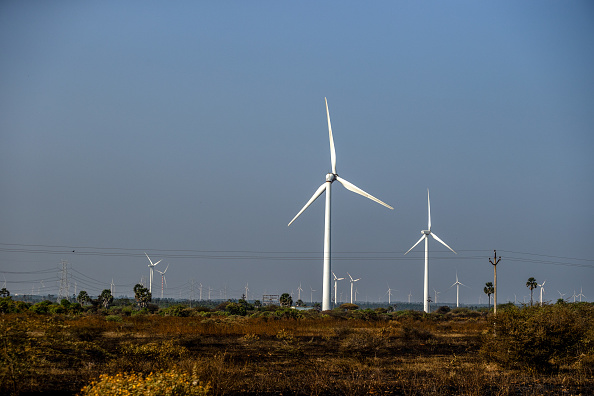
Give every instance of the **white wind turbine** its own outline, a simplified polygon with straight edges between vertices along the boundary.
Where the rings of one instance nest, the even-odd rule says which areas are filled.
[[[397,291],[395,289],[391,289],[388,283],[387,282],[388,289],[386,293],[388,296],[388,302],[390,306],[391,303],[391,296],[393,291]]]
[[[411,299],[412,293],[413,292],[409,291],[408,298],[408,303],[412,302],[410,301]]]
[[[540,306],[544,305],[543,304],[543,294],[545,293],[544,286],[545,282],[546,284],[546,279],[542,284],[538,285],[540,286]]]
[[[428,229],[420,231],[423,235],[405,254],[405,255],[413,249],[424,239],[425,241],[425,259],[424,282],[424,311],[429,314],[429,292],[428,269],[428,236],[430,235],[436,240],[442,244],[450,250],[456,254],[458,254],[431,231],[431,213],[430,208],[429,189],[427,189],[428,197]]]
[[[434,289],[435,301],[433,301],[437,304],[438,301],[437,300],[438,294],[442,293],[440,292],[439,292]]]
[[[561,293],[558,289],[558,293],[560,294],[560,300],[561,298],[564,302],[565,301],[564,296],[565,295],[567,294],[565,293]]]
[[[297,288],[298,292],[298,300],[301,300],[300,294],[303,290],[301,286],[301,282],[298,289]]]
[[[457,274],[457,271],[456,273],[456,282],[451,286],[450,287],[456,286],[457,296],[457,307],[459,307],[459,286],[461,285],[467,287],[469,287],[459,282]]]
[[[580,294],[579,294],[574,297],[579,297],[579,301],[582,302],[582,297],[586,298],[585,297],[585,295],[583,295],[582,290],[583,289],[581,286],[580,290]]]
[[[249,290],[248,285],[249,283],[246,282],[245,291],[245,300],[248,301],[249,301],[248,298],[248,294]]]
[[[353,301],[353,288],[354,282],[361,280],[359,279],[361,278],[355,279],[353,279],[351,275],[347,272],[348,275],[350,279],[350,293],[351,291],[350,298],[350,302],[352,305]]]
[[[372,200],[392,210],[393,208],[380,200],[376,198],[344,179],[338,176],[336,168],[336,155],[333,138],[328,107],[326,98],[325,98],[327,114],[327,118],[329,134],[332,171],[326,175],[326,180],[316,191],[310,199],[288,225],[290,226],[323,192],[326,192],[325,217],[324,246],[323,292],[322,301],[322,310],[327,310],[331,309],[330,299],[331,287],[331,187],[332,183],[337,180],[347,189]]]
[[[317,290],[315,290],[310,286],[311,291],[310,298],[310,303],[314,304],[313,303],[313,293]]]
[[[154,274],[154,267],[162,261],[162,260],[157,261],[159,262],[153,263],[152,261],[146,252],[145,253],[145,254],[149,260],[150,264],[148,265],[150,270],[149,283],[149,291],[152,295],[152,286]]]
[[[154,269],[161,274],[161,299],[163,299],[164,295],[164,286],[166,286],[166,283],[165,274],[167,270],[169,265],[168,264],[164,271],[161,272],[161,271]]]
[[[334,300],[336,305],[338,303],[337,296],[337,282],[341,280],[343,280],[346,278],[338,278],[332,271],[332,274],[334,278]]]

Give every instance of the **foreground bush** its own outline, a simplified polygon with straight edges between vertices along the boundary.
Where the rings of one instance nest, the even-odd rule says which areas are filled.
[[[594,371],[594,331],[591,326],[594,321],[594,305],[587,303],[565,304],[547,305],[540,307],[508,308],[491,319],[492,333],[486,339],[481,351],[484,356],[508,368],[525,368],[541,371],[557,370],[563,366],[573,366],[590,372]]]
[[[102,374],[97,381],[93,382],[89,385],[84,387],[81,391],[81,396],[94,395],[100,396],[123,395],[150,395],[159,396],[182,395],[208,395],[210,388],[209,384],[204,385],[200,383],[195,373],[190,374],[173,370],[156,373],[151,373],[146,376],[134,373],[121,373],[114,375]]]

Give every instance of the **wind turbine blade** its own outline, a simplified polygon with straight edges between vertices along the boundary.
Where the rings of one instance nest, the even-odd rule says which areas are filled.
[[[458,254],[450,247],[438,237],[433,233],[429,234],[436,240],[441,243],[450,250],[456,254]]]
[[[325,191],[326,187],[326,182],[324,182],[317,190],[310,199],[294,218],[291,221],[288,225],[289,227],[310,205]]]
[[[330,118],[329,113],[327,101],[326,97],[325,99],[327,115],[327,119],[329,132],[329,135],[331,156],[332,174],[336,174],[336,154],[333,137]]]
[[[354,282],[358,281],[362,278],[359,278],[354,280],[352,281]]]
[[[405,253],[405,255],[417,246],[426,236],[425,234]]]
[[[163,274],[167,271],[169,264],[168,264],[166,268],[163,272]]]
[[[353,279],[351,275],[347,272],[347,274],[349,277],[352,282],[353,280]]]
[[[429,189],[427,189],[428,195],[428,229],[430,232],[431,228],[431,219],[430,202],[429,193]]]
[[[148,253],[147,255],[145,251],[146,258],[147,257],[148,258],[150,263],[152,264],[150,265],[153,265],[152,261],[148,255]]]
[[[160,260],[157,262],[152,265],[155,266],[161,262],[162,260],[163,259]]]
[[[361,195],[374,201],[388,208],[393,210],[394,208],[364,191],[346,180],[336,175],[336,179],[346,188],[351,191]]]

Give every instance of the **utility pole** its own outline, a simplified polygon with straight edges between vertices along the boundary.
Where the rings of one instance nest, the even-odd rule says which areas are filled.
[[[496,251],[495,249],[494,252],[494,257],[492,261],[489,257],[489,262],[493,265],[494,271],[494,313],[496,316],[497,304],[497,276],[496,267],[499,262],[500,262],[501,258],[501,257],[497,258]]]

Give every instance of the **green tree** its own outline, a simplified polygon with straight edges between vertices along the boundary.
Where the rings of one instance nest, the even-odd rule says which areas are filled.
[[[292,302],[293,304],[292,298],[289,293],[283,293],[280,297],[280,301],[281,307],[288,307],[292,306]]]
[[[4,287],[1,289],[0,290],[0,297],[8,297],[10,296],[10,292]]]
[[[530,305],[533,306],[533,290],[538,286],[537,282],[534,277],[531,277],[527,279],[526,285],[530,290]]]
[[[305,303],[300,299],[296,302],[296,306],[298,307],[302,307],[305,306]]]
[[[83,306],[91,301],[90,297],[86,291],[82,290],[81,290],[76,298],[77,302],[82,306]]]
[[[151,300],[152,296],[150,292],[147,288],[140,284],[136,284],[133,290],[135,294],[135,299],[137,303],[140,308],[146,308]]]
[[[485,285],[484,289],[484,293],[488,295],[488,305],[490,311],[490,298],[491,294],[494,294],[494,287],[492,282],[487,282]]]
[[[110,289],[104,289],[98,298],[98,299],[100,303],[104,308],[108,308],[110,306],[114,299],[112,294],[111,293]]]

